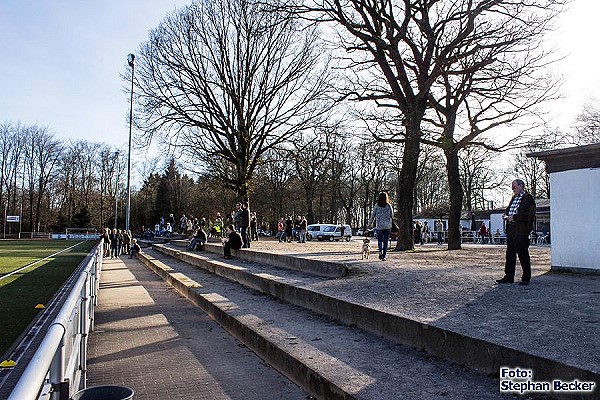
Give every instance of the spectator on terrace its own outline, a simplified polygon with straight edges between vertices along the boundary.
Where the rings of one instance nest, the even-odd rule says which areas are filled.
[[[288,216],[286,220],[285,221],[285,233],[284,237],[286,242],[291,242],[293,239],[293,221],[291,216]]]
[[[250,240],[253,241],[257,241],[259,240],[258,236],[257,227],[257,219],[256,212],[252,212],[251,214],[250,227]]]
[[[231,253],[231,249],[235,249],[237,250],[241,248],[242,244],[242,238],[240,234],[235,229],[234,224],[227,225],[227,231],[228,237],[225,239],[223,239],[224,257],[226,259],[232,259]]]
[[[109,236],[110,242],[110,257],[111,259],[119,257],[118,256],[118,248],[119,244],[118,239],[118,232],[116,228],[114,228]]]
[[[129,256],[130,259],[134,257],[135,255],[136,259],[138,255],[141,250],[141,248],[137,242],[137,239],[133,238],[132,240],[131,249]]]
[[[204,251],[204,246],[207,240],[207,236],[205,231],[204,231],[201,227],[197,229],[196,233],[192,239],[189,246],[188,246],[187,250],[192,251],[199,249],[200,251]]]
[[[248,202],[243,202],[240,210],[238,216],[239,216],[240,230],[243,242],[243,248],[250,248],[250,238],[249,234],[250,220],[250,212],[248,208]]]

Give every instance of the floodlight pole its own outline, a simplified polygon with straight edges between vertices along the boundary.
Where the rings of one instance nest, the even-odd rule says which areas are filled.
[[[116,151],[115,154],[115,185],[115,210],[114,225],[114,229],[117,229],[117,225],[118,199],[118,195],[119,167],[119,151]]]
[[[131,67],[131,80],[130,103],[129,130],[128,155],[127,182],[126,213],[125,228],[126,232],[130,230],[130,216],[131,194],[131,188],[130,184],[131,178],[131,158],[132,136],[132,124],[133,102],[134,80],[134,64],[135,54],[129,54],[127,58],[129,66]]]

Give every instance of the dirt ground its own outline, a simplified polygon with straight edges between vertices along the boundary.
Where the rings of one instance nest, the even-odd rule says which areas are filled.
[[[254,250],[265,251],[286,254],[293,254],[310,258],[321,258],[333,261],[344,262],[357,267],[363,264],[372,264],[379,267],[394,268],[401,268],[415,266],[424,267],[428,266],[445,267],[470,266],[486,266],[497,265],[502,268],[505,257],[506,245],[485,245],[464,243],[461,250],[448,251],[446,245],[429,244],[421,245],[416,245],[414,251],[394,251],[395,242],[392,243],[387,255],[387,261],[382,262],[377,259],[377,240],[371,240],[371,257],[367,260],[361,260],[361,238],[355,237],[349,242],[326,242],[312,241],[305,243],[282,243],[269,238],[253,242],[250,247]],[[550,246],[530,246],[530,252],[534,273],[540,273],[550,270]]]
[[[350,268],[350,274],[343,278],[322,280],[311,284],[311,288],[335,297],[469,336],[507,346],[592,371],[600,371],[600,336],[596,335],[600,321],[600,310],[598,306],[598,285],[600,277],[587,275],[551,271],[550,247],[533,245],[529,248],[532,261],[532,282],[528,286],[496,284],[496,279],[503,277],[506,245],[463,244],[462,250],[448,251],[446,246],[434,244],[417,245],[414,251],[389,251],[386,262],[378,260],[376,241],[372,243],[372,253],[369,260],[361,260],[361,238],[355,237],[349,242],[280,243],[272,240],[253,242],[250,246],[255,249],[315,259],[343,262]],[[515,282],[521,279],[521,267],[517,261]]]

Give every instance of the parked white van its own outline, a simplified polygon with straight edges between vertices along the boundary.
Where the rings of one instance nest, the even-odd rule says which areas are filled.
[[[324,224],[319,224],[319,229],[318,231],[313,228],[313,230],[311,233],[311,237],[321,241],[329,240],[330,241],[338,241],[342,238],[349,242],[352,236],[352,231],[350,225]],[[343,229],[343,235],[341,234]]]
[[[328,225],[326,224],[311,224],[307,226],[307,240],[309,241],[313,239],[313,238],[316,239],[319,234],[322,233],[322,226],[323,228]]]

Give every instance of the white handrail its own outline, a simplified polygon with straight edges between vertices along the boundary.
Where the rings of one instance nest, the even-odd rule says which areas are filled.
[[[85,261],[86,263],[70,293],[53,322],[48,329],[46,334],[38,349],[9,396],[8,400],[34,400],[39,398],[42,388],[48,384],[52,385],[52,399],[69,398],[71,391],[79,390],[80,380],[85,386],[85,368],[86,362],[81,358],[86,356],[87,340],[87,335],[93,324],[94,300],[98,287],[98,282],[102,261],[102,239]],[[67,371],[67,365],[73,365],[75,370]],[[67,331],[72,334],[66,336]]]

